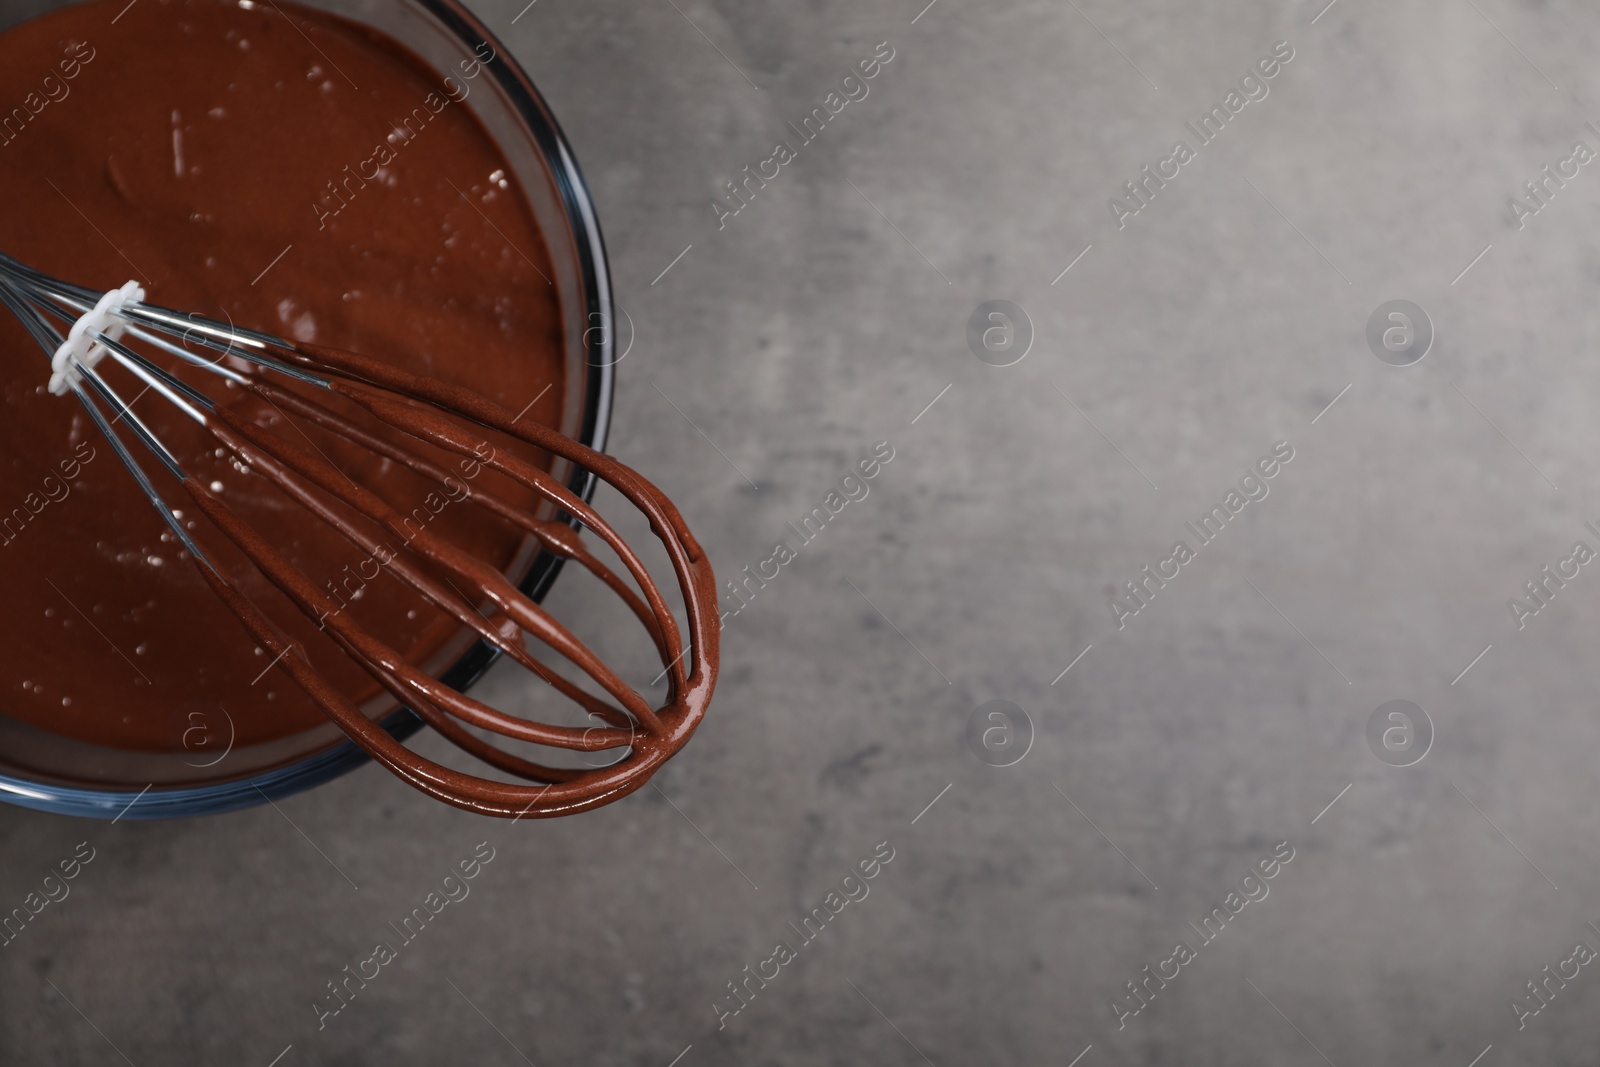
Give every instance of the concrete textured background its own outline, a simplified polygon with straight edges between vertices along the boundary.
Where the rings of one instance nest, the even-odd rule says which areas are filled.
[[[725,576],[755,562],[879,440],[897,451],[873,487],[726,627],[722,684],[707,724],[650,790],[582,818],[509,826],[445,809],[372,766],[282,805],[199,821],[108,826],[0,809],[0,905],[18,901],[81,839],[98,852],[71,892],[0,953],[0,1064],[584,1063],[699,1067],[717,1064],[1592,1064],[1600,976],[1585,968],[1520,1030],[1510,1001],[1582,941],[1600,947],[1600,851],[1596,847],[1600,582],[1588,567],[1519,632],[1505,602],[1600,520],[1596,287],[1600,176],[1586,167],[1519,231],[1505,202],[1600,120],[1600,12],[1571,0],[1148,0],[735,3],[724,0],[495,0],[474,5],[529,69],[559,114],[592,184],[637,342],[621,368],[613,449],[674,495]],[[1169,546],[1278,440],[1296,450],[1270,489],[1120,631],[1106,597]],[[310,1002],[482,840],[497,850],[473,889],[321,1032]],[[1281,40],[1296,53],[1270,87],[1120,231],[1106,203]],[[719,231],[711,200],[884,40],[896,57],[799,158]],[[1140,1014],[1119,1022],[1110,1004],[1282,841],[1295,858]],[[720,1030],[714,1003],[881,841],[896,857],[801,955]],[[1397,297],[1425,307],[1439,334],[1426,360],[1403,369],[1376,360],[1362,334],[1372,310]],[[994,368],[967,350],[966,319],[987,298],[1023,306],[1037,335],[1021,363]],[[963,741],[971,711],[996,698],[1027,710],[1035,744],[1015,767],[987,767]],[[1367,746],[1368,716],[1394,698],[1426,708],[1437,737],[1420,764],[1388,767]],[[593,587],[563,578],[550,604],[582,626]],[[484,687],[513,706],[529,685],[509,671]]]

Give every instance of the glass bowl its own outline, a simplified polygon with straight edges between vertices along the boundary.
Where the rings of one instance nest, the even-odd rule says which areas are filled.
[[[371,26],[399,42],[437,71],[448,72],[493,52],[465,102],[501,147],[538,224],[551,258],[562,316],[566,391],[559,430],[599,451],[607,438],[614,383],[614,338],[610,281],[604,244],[586,184],[557,121],[528,76],[487,28],[456,0],[296,0],[299,4]],[[367,762],[367,755],[332,728],[322,747],[284,759],[266,751],[229,765],[225,756],[207,766],[206,753],[133,754],[84,746],[85,778],[93,775],[95,787],[11,766],[0,753],[0,801],[54,813],[100,818],[159,819],[218,813],[253,806],[314,787]],[[543,599],[560,571],[562,560],[531,548],[512,572],[533,600]],[[480,679],[499,653],[479,640],[439,675],[446,684],[463,691]],[[71,4],[60,0],[19,0],[0,9],[0,33],[29,18]],[[560,461],[553,471],[587,501],[596,479]],[[381,720],[397,739],[414,733],[422,723],[403,707]],[[4,717],[7,732],[34,730],[29,742],[49,745],[51,736]],[[183,780],[182,765],[195,769],[192,779]]]

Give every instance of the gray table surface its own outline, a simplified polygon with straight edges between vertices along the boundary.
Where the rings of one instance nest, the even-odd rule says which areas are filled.
[[[559,114],[592,184],[636,343],[621,367],[613,448],[673,495],[727,577],[756,563],[881,440],[896,458],[726,626],[722,683],[706,726],[649,790],[582,818],[508,826],[433,804],[374,766],[279,805],[194,822],[98,824],[0,809],[0,905],[10,908],[83,839],[97,851],[70,894],[0,951],[0,1062],[7,1064],[959,1064],[1546,1064],[1594,1062],[1598,976],[1585,966],[1520,1026],[1512,1001],[1600,934],[1595,689],[1600,578],[1586,566],[1520,631],[1506,601],[1591,533],[1596,507],[1600,170],[1585,166],[1520,228],[1506,200],[1583,141],[1598,150],[1600,15],[1573,0],[1142,2],[588,0],[495,0],[474,5],[531,71]],[[320,1031],[312,1001],[483,840],[496,851],[470,890]],[[1268,488],[1120,629],[1108,596],[1153,565],[1279,441],[1294,449]],[[713,199],[746,164],[756,164],[881,41],[895,52],[869,87],[720,229]],[[1375,308],[1397,298],[1421,305],[1437,333],[1425,360],[1399,368],[1376,359],[1363,333]],[[968,349],[968,317],[991,298],[1021,306],[1035,337],[1020,363],[993,367]],[[966,742],[974,708],[1011,700],[1032,722],[1032,749],[1013,767],[989,767]],[[1435,736],[1420,763],[1388,766],[1367,741],[1373,711],[1392,699],[1422,706]],[[1294,56],[1209,145],[1187,130],[1281,40]],[[812,943],[792,928],[883,842],[895,857]],[[1182,139],[1199,150],[1120,230],[1107,201]],[[1211,943],[1192,929],[1283,841],[1292,859]],[[1111,1006],[1183,939],[1195,954],[1137,1016]],[[798,952],[735,1016],[727,984],[763,967],[780,941]],[[549,603],[579,627],[596,616],[591,585],[562,579]],[[513,708],[535,697],[527,680],[499,668],[484,689]]]

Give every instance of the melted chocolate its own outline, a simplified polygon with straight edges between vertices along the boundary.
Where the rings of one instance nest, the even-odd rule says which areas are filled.
[[[470,82],[450,82],[376,32],[283,2],[261,6],[200,0],[103,0],[71,7],[0,34],[0,204],[0,249],[46,272],[99,289],[138,279],[151,301],[320,345],[379,355],[403,369],[476,391],[531,425],[559,425],[564,394],[560,317],[546,245],[502,152],[458,98]],[[49,362],[11,317],[0,315],[0,566],[8,594],[0,603],[0,738],[6,761],[47,777],[119,783],[116,760],[96,761],[95,751],[135,751],[172,757],[135,783],[233,775],[297,758],[338,738],[317,703],[270,664],[275,651],[251,636],[177,544],[75,402],[45,393]],[[194,478],[343,605],[360,627],[426,671],[453,659],[476,635],[388,574],[366,582],[357,573],[368,556],[306,513],[156,396],[136,405]],[[429,481],[385,456],[324,431],[290,407],[192,375],[237,419],[294,440],[401,513],[500,570],[527,556],[527,532],[435,492]],[[394,701],[221,538],[168,478],[164,488],[269,623],[304,648],[330,693],[370,718]],[[234,757],[212,771],[190,771],[225,740],[233,733]],[[493,473],[495,491],[525,507],[535,494]],[[509,452],[547,467],[545,452],[504,436]],[[209,751],[192,743],[202,724],[215,738]]]

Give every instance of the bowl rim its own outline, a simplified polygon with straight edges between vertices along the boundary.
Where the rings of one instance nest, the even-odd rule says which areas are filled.
[[[198,786],[133,789],[87,789],[0,774],[0,802],[57,814],[103,819],[155,820],[224,813],[257,806],[322,785],[371,761],[365,750],[346,739],[291,764],[233,780]],[[531,79],[488,27],[457,0],[411,0],[475,53],[482,44],[492,49],[493,58],[483,62],[526,127],[552,174],[557,201],[564,210],[577,255],[580,283],[586,299],[585,322],[613,323],[613,308],[609,262],[592,197],[563,130]],[[587,373],[582,420],[577,439],[595,451],[603,451],[609,434],[615,387],[615,329],[589,327],[582,334]],[[441,682],[463,692],[481,678],[502,653],[480,638],[441,677]],[[541,549],[519,587],[536,603],[544,599],[561,570],[564,560]],[[397,741],[413,734],[424,724],[411,710],[401,707],[380,723]],[[566,483],[585,502],[591,500],[598,478],[576,466]]]

